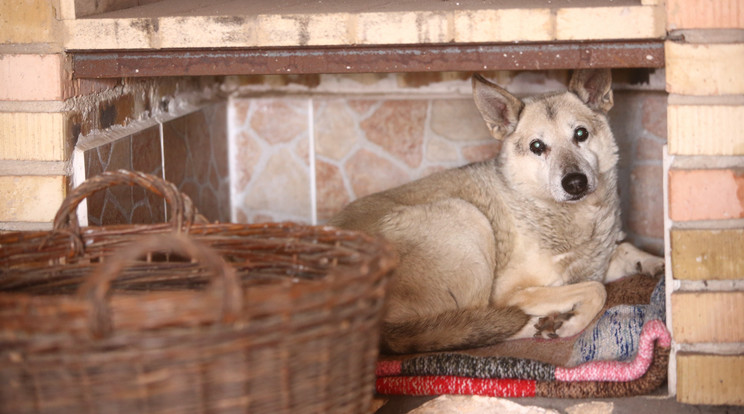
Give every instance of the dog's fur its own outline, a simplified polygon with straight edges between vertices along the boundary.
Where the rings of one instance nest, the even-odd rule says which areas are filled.
[[[581,332],[603,306],[606,295],[603,284],[638,270],[656,275],[663,267],[663,260],[620,242],[624,237],[621,227],[616,180],[617,148],[605,115],[613,104],[610,70],[575,71],[567,92],[547,94],[522,100],[476,74],[473,80],[474,100],[494,138],[505,140],[498,158],[434,174],[417,181],[356,200],[334,217],[328,224],[384,236],[395,248],[401,261],[391,281],[383,322],[382,347],[389,352],[431,351],[483,346],[509,339],[537,336],[566,337]],[[588,131],[588,139],[578,135]]]

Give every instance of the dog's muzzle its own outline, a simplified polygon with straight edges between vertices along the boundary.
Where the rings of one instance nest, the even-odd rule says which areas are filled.
[[[587,193],[588,189],[588,179],[586,175],[582,173],[569,173],[562,178],[561,184],[563,188],[567,194],[571,195],[573,200],[577,200],[583,197]]]

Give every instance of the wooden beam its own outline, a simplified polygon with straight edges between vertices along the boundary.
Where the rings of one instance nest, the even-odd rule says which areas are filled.
[[[74,78],[113,78],[128,77],[277,74],[357,73],[431,72],[454,71],[527,70],[570,69],[598,67],[615,68],[659,68],[664,66],[664,46],[662,40],[550,42],[495,44],[460,44],[324,47],[164,50],[71,51]]]

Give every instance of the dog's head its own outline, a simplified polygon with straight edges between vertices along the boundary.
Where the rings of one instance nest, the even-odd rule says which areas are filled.
[[[519,191],[534,198],[550,199],[560,202],[576,202],[593,193],[599,186],[606,172],[614,171],[618,158],[616,145],[607,121],[606,114],[613,105],[610,70],[577,70],[572,77],[567,92],[542,95],[521,100],[500,87],[477,75],[472,78],[475,102],[491,132],[495,138],[504,140],[500,157],[504,173],[510,184]]]

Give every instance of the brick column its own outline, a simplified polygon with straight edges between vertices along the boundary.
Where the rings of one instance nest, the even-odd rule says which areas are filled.
[[[72,149],[70,126],[64,103],[70,93],[71,85],[62,48],[61,29],[57,12],[59,5],[57,1],[37,0],[24,1],[0,0],[0,201],[0,229],[31,229],[48,227],[66,191],[67,181],[67,165]]]
[[[668,322],[673,333],[674,350],[670,364],[670,392],[676,392],[678,401],[693,404],[744,404],[744,4],[739,0],[667,0],[667,19],[669,39],[666,44],[666,68],[668,99],[668,147],[665,159],[667,214],[667,256]]]

